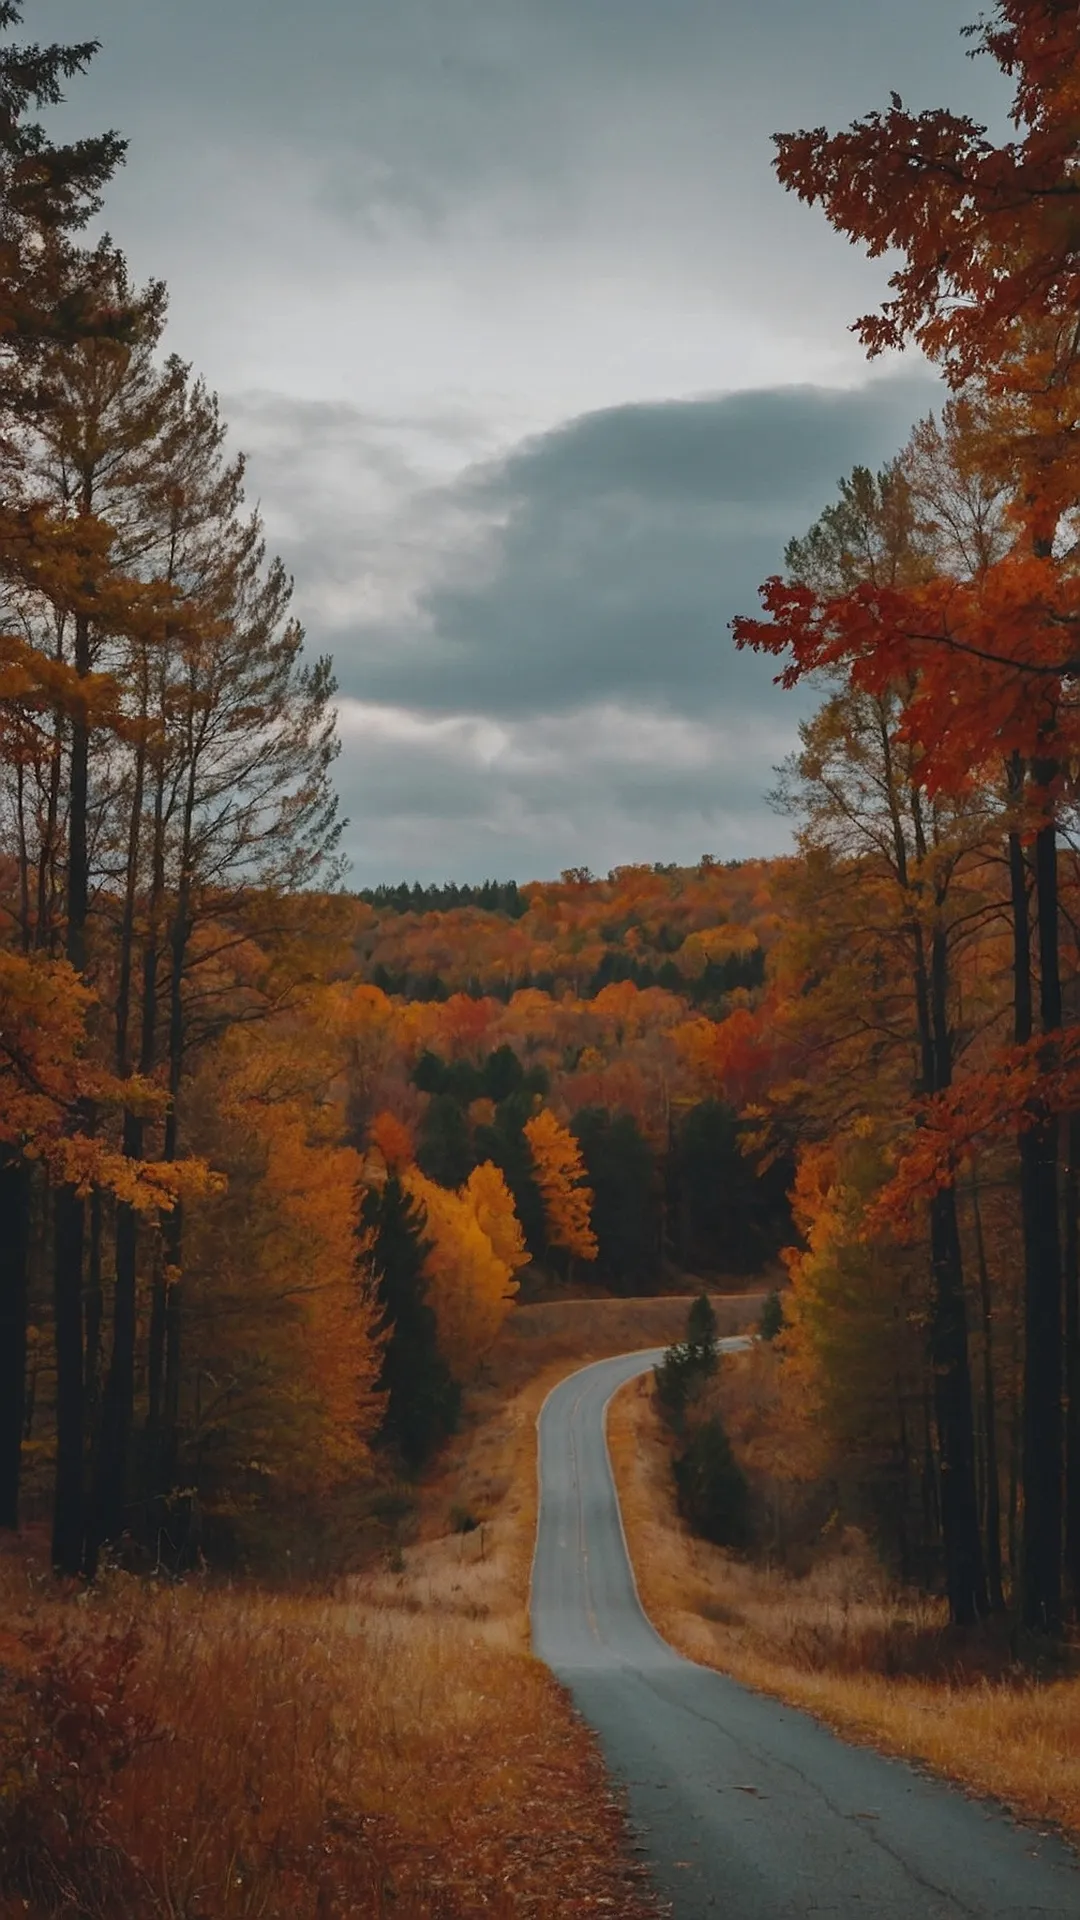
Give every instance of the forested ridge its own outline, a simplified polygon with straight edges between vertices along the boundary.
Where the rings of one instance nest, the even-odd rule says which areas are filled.
[[[526,1274],[640,1293],[692,1276],[758,1271],[790,1244],[792,1376],[865,1463],[868,1499],[890,1513],[888,1550],[946,1584],[958,1620],[1021,1594],[1028,1624],[1053,1628],[1080,1582],[1080,1354],[1073,988],[1076,967],[1072,631],[1077,578],[1072,345],[1057,279],[1019,287],[1010,324],[978,292],[1012,272],[1013,229],[985,256],[1001,190],[992,165],[961,198],[975,278],[955,308],[922,258],[919,169],[908,215],[873,198],[874,167],[930,126],[893,114],[843,138],[783,137],[779,172],[857,237],[908,246],[889,338],[913,331],[955,389],[884,471],[855,469],[763,589],[764,617],[736,620],[736,642],[780,655],[785,684],[814,673],[824,697],[778,783],[797,849],[781,859],[569,869],[557,880],[347,889],[332,776],[337,744],[332,663],[310,658],[213,394],[167,347],[165,287],[137,287],[113,243],[79,240],[124,146],[116,135],[53,149],[31,118],[93,49],[6,50],[4,811],[3,1396],[0,1515],[9,1527],[50,1492],[53,1564],[91,1575],[103,1546],[198,1557],[208,1516],[241,1513],[353,1479],[400,1420],[411,1367],[439,1404],[416,1417],[434,1447]],[[1044,19],[1023,98],[1041,128],[1036,167],[1052,168],[1053,128],[1065,110]],[[396,1210],[402,1275],[379,1253],[381,1211]],[[854,201],[838,185],[841,150],[865,187]]]
[[[55,145],[43,122],[96,49],[17,44],[22,7],[0,6],[0,497],[0,1536],[56,1594],[102,1595],[111,1580],[294,1572],[328,1581],[401,1559],[401,1517],[417,1513],[505,1362],[522,1301],[773,1288],[752,1409],[731,1451],[725,1386],[673,1399],[685,1486],[705,1427],[740,1516],[725,1545],[808,1561],[854,1529],[886,1575],[961,1632],[1009,1633],[1010,1658],[1066,1658],[1080,1614],[1080,286],[1076,234],[1077,16],[1055,0],[1002,0],[976,43],[1016,84],[1016,138],[997,146],[966,119],[892,105],[847,129],[777,136],[778,177],[872,255],[895,254],[888,302],[856,325],[870,354],[915,342],[946,377],[943,401],[880,471],[855,466],[734,625],[734,644],[775,657],[779,686],[816,695],[772,796],[792,828],[789,853],[474,882],[351,884],[333,776],[339,748],[334,664],[310,652],[214,393],[169,347],[166,287],[137,284],[113,241],[86,239],[125,147],[116,133]],[[84,1911],[43,1890],[30,1831],[42,1808],[25,1776],[11,1886],[45,1914]],[[121,1636],[102,1642],[99,1682],[115,1706],[138,1659]],[[329,1799],[303,1845],[358,1861],[362,1822],[342,1842]],[[102,1898],[101,1912],[137,1912],[132,1879]],[[11,1662],[11,1697],[25,1702],[30,1638]],[[318,1913],[352,1911],[344,1866]],[[49,1684],[82,1686],[54,1646]],[[116,1720],[117,1770],[133,1758]],[[454,1504],[462,1538],[482,1522]]]

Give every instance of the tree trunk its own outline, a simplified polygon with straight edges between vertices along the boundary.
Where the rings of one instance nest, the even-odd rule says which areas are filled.
[[[18,1527],[22,1447],[25,1412],[27,1333],[27,1271],[29,1240],[30,1178],[27,1162],[9,1150],[0,1155],[0,1527],[11,1530]]]
[[[65,720],[58,708],[53,715],[53,734],[50,752],[48,793],[45,824],[39,853],[34,944],[38,950],[52,950],[55,942],[54,908],[58,890],[56,867]],[[57,659],[63,660],[62,629],[57,645]]]
[[[167,1495],[175,1485],[178,1453],[183,1303],[182,1278],[182,1207],[178,1201],[161,1225],[168,1284],[164,1302],[164,1366],[161,1432],[155,1492]],[[183,1013],[183,977],[188,938],[188,889],[182,878],[170,936],[169,1028],[168,1037],[170,1102],[165,1122],[163,1156],[168,1163],[176,1160],[178,1148],[178,1100],[182,1076],[184,1036]]]
[[[85,1300],[85,1336],[84,1381],[85,1405],[88,1439],[92,1433],[98,1404],[100,1379],[101,1334],[103,1313],[102,1258],[102,1196],[99,1188],[95,1188],[90,1197],[90,1205],[87,1282]]]
[[[955,1189],[947,1186],[933,1196],[930,1209],[931,1251],[935,1285],[930,1355],[934,1373],[935,1411],[940,1457],[942,1528],[950,1615],[955,1625],[970,1625],[988,1610],[974,1471],[974,1419],[969,1366],[967,1326]]]
[[[88,823],[89,728],[85,718],[75,713],[71,720],[68,826],[67,905],[66,956],[77,973],[84,974],[87,960],[86,931],[89,898]],[[76,619],[74,666],[81,679],[91,672],[89,621],[84,614]]]
[[[115,1277],[112,1348],[102,1404],[90,1537],[87,1548],[87,1571],[93,1577],[101,1545],[118,1540],[126,1523],[129,1460],[134,1411],[138,1231],[136,1211],[128,1201],[117,1202],[115,1218]],[[135,949],[135,925],[146,764],[145,736],[137,748],[128,836],[124,907],[121,929],[116,1012],[116,1060],[118,1077],[125,1080],[132,1071],[129,1040]],[[159,897],[161,808],[159,778],[147,954],[153,956],[148,967],[144,956],[144,997],[139,1069],[146,1076],[153,1067],[156,1012],[156,923]],[[126,1109],[123,1120],[122,1151],[127,1158],[141,1159],[145,1125],[140,1117]],[[144,650],[141,695],[141,718],[145,730],[149,709],[148,661]]]
[[[933,1288],[929,1341],[940,1466],[941,1525],[950,1616],[955,1625],[970,1625],[988,1610],[988,1600],[981,1538],[975,1467],[975,1436],[965,1289],[955,1186],[939,1188],[930,1202],[930,1239]],[[925,934],[918,916],[912,920],[916,1012],[924,1092],[945,1092],[952,1080],[952,1035],[949,1017],[949,955],[947,938],[940,919],[944,899],[935,896],[935,923],[927,962]],[[921,795],[912,787],[910,801],[916,849],[921,862],[928,854]],[[906,856],[898,868],[903,885],[908,886]]]
[[[1026,1335],[1023,1469],[1023,1537],[1022,1618],[1028,1629],[1054,1634],[1061,1625],[1062,1521],[1062,1372],[1061,1281],[1057,1164],[1058,1128],[1055,1116],[1040,1111],[1022,1139],[1028,1217],[1025,1222],[1026,1280],[1025,1325]],[[1058,963],[1058,904],[1056,829],[1052,822],[1040,828],[1034,845],[1040,956],[1040,1012],[1042,1032],[1049,1035],[1061,1030],[1061,996]]]
[[[1080,1618],[1080,1115],[1071,1114],[1068,1121],[1068,1144],[1065,1204],[1065,1414],[1066,1490],[1065,1534],[1066,1568],[1073,1618]]]
[[[988,1596],[991,1609],[996,1612],[1004,1611],[1001,1544],[1000,1489],[996,1401],[993,1362],[993,1325],[991,1292],[977,1176],[973,1170],[971,1185],[983,1339],[983,1379],[985,1467],[984,1531]]]
[[[72,1186],[62,1186],[54,1195],[54,1302],[56,1365],[56,1460],[51,1561],[57,1573],[75,1575],[82,1571],[84,1536],[84,1382],[82,1272],[85,1204]]]
[[[23,953],[30,953],[32,945],[32,936],[30,898],[30,861],[26,827],[25,784],[25,767],[22,749],[20,745],[16,767],[16,812],[18,847],[20,944]]]
[[[147,1411],[144,1440],[143,1492],[148,1505],[152,1504],[158,1490],[158,1472],[161,1443],[162,1395],[164,1368],[166,1309],[166,1288],[163,1253],[159,1236],[154,1250],[148,1342]]]
[[[126,1523],[128,1466],[134,1410],[134,1375],[136,1340],[136,1288],[137,1218],[133,1206],[125,1202],[117,1204],[115,1224],[115,1278],[112,1343],[102,1400],[96,1464],[91,1533],[87,1548],[87,1573],[93,1578],[101,1545],[117,1541]],[[141,1154],[142,1122],[129,1113],[124,1116],[124,1152],[135,1158]]]
[[[184,1058],[184,973],[191,930],[191,862],[196,790],[196,760],[192,759],[185,798],[176,904],[169,931],[168,1106],[164,1128],[163,1159],[174,1163],[178,1150],[179,1100]],[[182,1274],[183,1209],[178,1201],[162,1223],[162,1240],[167,1282],[163,1300],[163,1383],[160,1434],[154,1471],[154,1493],[168,1494],[175,1486],[178,1456],[183,1307]]]
[[[73,1186],[59,1187],[54,1199],[54,1313],[56,1364],[57,1441],[52,1548],[53,1565],[60,1573],[75,1574],[82,1570],[85,1522],[84,1439],[83,1259],[85,1204]],[[84,716],[72,716],[69,785],[66,956],[77,973],[84,974],[87,956],[86,927],[88,908],[88,848],[87,833],[89,728]],[[75,669],[82,679],[91,669],[89,621],[81,614],[75,625]]]

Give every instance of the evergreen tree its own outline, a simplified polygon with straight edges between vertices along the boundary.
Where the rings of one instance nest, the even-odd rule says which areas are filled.
[[[704,1292],[692,1302],[688,1313],[685,1340],[670,1345],[655,1371],[656,1391],[661,1405],[672,1425],[681,1427],[689,1405],[699,1394],[716,1371],[719,1358],[716,1316],[708,1297]]]
[[[513,1197],[516,1212],[522,1227],[531,1259],[539,1261],[547,1250],[547,1235],[543,1200],[535,1176],[533,1158],[524,1131],[525,1122],[531,1117],[532,1097],[527,1078],[522,1086],[498,1105],[493,1124],[475,1128],[474,1145],[477,1161],[491,1160],[502,1172]]]
[[[619,1292],[632,1294],[644,1290],[656,1274],[658,1251],[656,1172],[653,1155],[633,1116],[596,1107],[579,1109],[570,1124],[581,1148],[588,1184],[593,1193],[592,1224],[599,1246],[597,1270]]]
[[[770,1342],[778,1337],[784,1327],[785,1323],[782,1301],[778,1290],[774,1288],[767,1295],[763,1305],[759,1323],[759,1332],[762,1339]]]
[[[481,1094],[499,1105],[521,1087],[525,1077],[525,1073],[518,1055],[507,1042],[488,1055],[483,1068]]]
[[[716,1315],[709,1296],[703,1291],[692,1303],[688,1313],[686,1343],[704,1369],[710,1372],[715,1370],[718,1354]]]
[[[762,1175],[741,1149],[739,1120],[735,1112],[721,1101],[709,1098],[688,1111],[675,1144],[671,1172],[676,1211],[675,1241],[682,1263],[718,1271],[751,1272],[761,1267],[790,1233],[790,1210],[786,1196],[793,1172],[787,1160],[779,1160]]]
[[[728,1547],[743,1547],[749,1543],[751,1531],[748,1486],[719,1415],[713,1414],[696,1427],[684,1450],[674,1459],[674,1470],[680,1511],[696,1533],[718,1545]]]
[[[382,1431],[410,1470],[416,1472],[456,1425],[461,1393],[438,1349],[435,1313],[428,1303],[424,1264],[431,1245],[425,1238],[426,1219],[423,1208],[405,1193],[396,1174],[390,1174],[382,1190],[367,1192],[361,1210],[361,1226],[374,1235],[373,1256],[380,1309],[379,1333],[389,1333],[377,1388],[388,1396]]]
[[[62,102],[64,83],[84,71],[98,48],[95,41],[64,45],[0,47],[0,471],[5,501],[0,510],[0,575],[7,587],[33,578],[48,549],[57,568],[66,550],[36,512],[28,512],[18,468],[22,430],[47,415],[50,397],[41,362],[51,344],[123,327],[123,314],[102,314],[92,287],[69,272],[75,253],[71,238],[99,209],[101,191],[124,156],[124,142],[113,133],[56,146],[30,114]],[[26,1248],[30,1184],[21,1153],[9,1146],[0,1153],[0,1400],[6,1414],[0,1433],[0,1523],[13,1526],[17,1521],[26,1334]],[[78,1289],[61,1274],[56,1303],[57,1385],[57,1488],[53,1548],[56,1565],[72,1573],[80,1566],[83,1488],[82,1305]],[[56,1230],[59,1247],[74,1245],[82,1202],[65,1188]],[[77,877],[68,925],[71,957],[80,966],[83,911]],[[0,32],[19,25],[23,9],[12,0],[0,0]],[[73,780],[70,809],[72,839],[78,827],[77,780]],[[35,684],[21,648],[17,671]],[[73,531],[66,549],[76,556],[78,530]],[[13,646],[5,639],[3,664],[8,665]]]
[[[466,1114],[451,1093],[438,1093],[431,1096],[421,1124],[417,1150],[417,1163],[423,1172],[440,1186],[455,1190],[465,1183],[477,1162]]]

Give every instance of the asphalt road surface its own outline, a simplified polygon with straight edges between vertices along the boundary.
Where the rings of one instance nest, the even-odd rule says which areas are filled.
[[[639,1607],[603,1432],[606,1405],[617,1386],[656,1363],[659,1349],[596,1363],[568,1378],[547,1398],[539,1423],[541,1494],[532,1594],[534,1648],[569,1688],[582,1714],[598,1731],[612,1775],[627,1788],[632,1825],[658,1889],[673,1902],[675,1920],[787,1920],[793,1916],[910,1920],[1080,1918],[1080,1871],[1064,1844],[1017,1825],[996,1810],[895,1761],[843,1743],[810,1718],[678,1656],[656,1633]]]

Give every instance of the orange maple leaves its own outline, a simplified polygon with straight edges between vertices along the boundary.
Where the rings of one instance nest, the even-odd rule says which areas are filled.
[[[1080,670],[1080,585],[1047,557],[1014,552],[970,582],[942,576],[908,592],[863,582],[842,595],[827,597],[804,585],[772,577],[760,590],[768,620],[740,616],[732,623],[737,646],[790,656],[779,678],[787,688],[818,669],[843,668],[858,689],[877,694],[898,683],[910,684],[901,733],[919,748],[920,776],[928,791],[963,789],[993,759],[1051,753],[1065,756],[1080,748],[1080,709],[1066,693],[1066,681]]]
[[[872,356],[914,337],[930,358],[943,364],[956,384],[1001,363],[1020,315],[1036,309],[1074,314],[1080,307],[1080,179],[1076,171],[1076,130],[1080,113],[1080,19],[1074,6],[1055,0],[998,0],[994,18],[968,30],[1016,83],[1012,118],[1022,137],[995,147],[980,124],[945,110],[911,114],[895,94],[887,112],[874,112],[835,136],[822,128],[775,136],[777,176],[804,201],[821,203],[833,227],[863,241],[872,258],[896,249],[905,257],[889,278],[893,295],[877,315],[863,315],[854,326]]]

